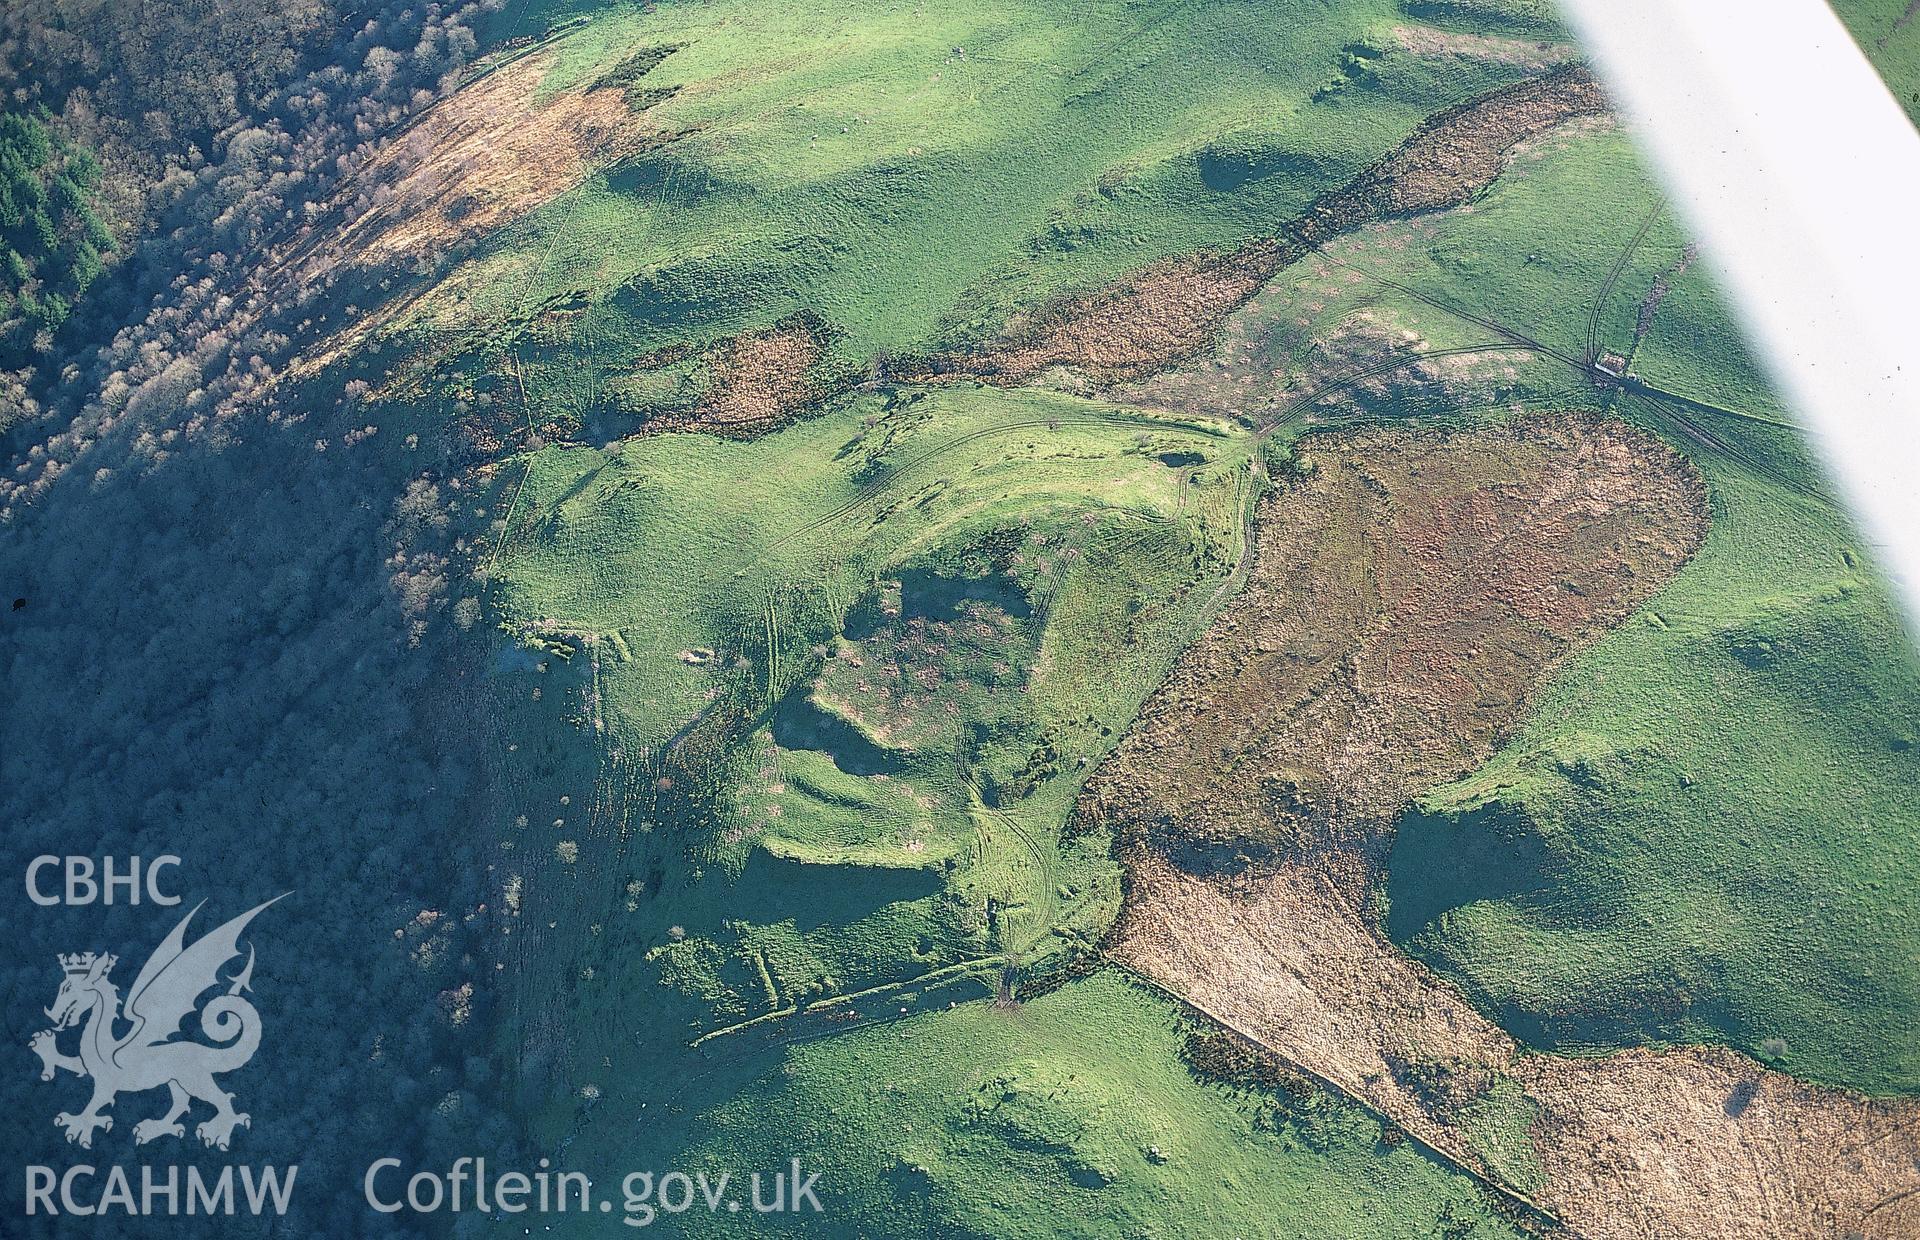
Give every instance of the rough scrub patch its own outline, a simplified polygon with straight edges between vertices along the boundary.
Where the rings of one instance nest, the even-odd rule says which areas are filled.
[[[1586,1060],[1531,1054],[1385,938],[1373,903],[1395,814],[1420,790],[1478,767],[1520,718],[1529,692],[1572,651],[1622,619],[1674,574],[1705,533],[1704,492],[1690,465],[1655,440],[1619,425],[1557,418],[1486,430],[1409,434],[1378,430],[1310,437],[1302,449],[1307,471],[1266,502],[1248,588],[1189,653],[1088,788],[1081,811],[1114,826],[1130,871],[1129,903],[1111,953],[1279,1056],[1362,1099],[1449,1157],[1591,1237],[1899,1234],[1895,1198],[1920,1186],[1912,1108],[1805,1085],[1726,1050],[1633,1052]]]
[[[1152,264],[1099,294],[1070,305],[1052,323],[992,349],[981,359],[970,360],[963,372],[977,360],[985,376],[1000,382],[1018,382],[1053,367],[1070,367],[1097,378],[1114,379],[1149,373],[1208,347],[1219,324],[1255,294],[1278,267],[1271,244],[1228,254],[1185,255]]]
[[[1510,64],[1536,70],[1568,62],[1578,55],[1577,49],[1566,43],[1464,33],[1425,25],[1402,25],[1393,30],[1393,37],[1400,48],[1415,56],[1443,58]]]
[[[1700,483],[1684,459],[1624,427],[1563,419],[1525,421],[1497,430],[1411,433],[1376,429],[1307,439],[1298,476],[1266,502],[1252,575],[1242,595],[1186,655],[1089,790],[1089,804],[1133,830],[1150,829],[1167,840],[1242,840],[1253,834],[1278,847],[1335,842],[1396,811],[1416,793],[1480,764],[1518,719],[1530,688],[1573,647],[1626,616],[1689,556],[1705,530]]]
[[[1073,368],[1103,383],[1145,376],[1209,348],[1221,323],[1253,297],[1276,272],[1334,237],[1386,217],[1440,210],[1462,205],[1492,185],[1514,148],[1572,118],[1606,110],[1606,98],[1586,70],[1571,66],[1512,86],[1437,114],[1393,152],[1343,186],[1325,194],[1275,237],[1259,240],[1228,254],[1203,253],[1162,260],[1106,289],[1049,309],[1032,319],[1011,324],[1004,338],[975,355],[937,359],[929,376],[966,375],[1000,383],[1022,382],[1056,367]]]
[[[817,336],[807,323],[789,322],[764,332],[745,333],[719,342],[705,358],[709,381],[704,395],[687,411],[654,418],[642,426],[642,434],[694,431],[736,437],[750,437],[764,434],[786,423],[822,392],[812,373],[823,353]]]

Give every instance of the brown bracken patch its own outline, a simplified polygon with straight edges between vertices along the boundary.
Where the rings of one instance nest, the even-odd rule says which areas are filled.
[[[822,355],[821,345],[813,329],[805,322],[787,322],[767,331],[741,334],[716,343],[705,360],[710,381],[703,396],[685,411],[658,416],[645,423],[639,433],[699,432],[736,437],[750,437],[764,434],[790,421],[799,411],[822,394],[812,370]]]
[[[1726,1050],[1637,1051],[1586,1060],[1523,1053],[1513,1039],[1386,938],[1373,903],[1395,814],[1419,791],[1477,767],[1521,717],[1529,693],[1573,651],[1625,617],[1675,573],[1706,530],[1703,488],[1689,464],[1653,439],[1618,424],[1564,418],[1524,420],[1496,429],[1411,434],[1372,429],[1303,440],[1307,470],[1266,502],[1247,589],[1189,652],[1087,789],[1081,811],[1114,827],[1130,874],[1127,910],[1109,945],[1112,955],[1299,1069],[1357,1097],[1458,1164],[1590,1237],[1895,1236],[1902,1195],[1920,1188],[1913,1108],[1803,1084]],[[1466,1118],[1497,1089],[1517,1091],[1534,1115],[1530,1133],[1537,1167],[1528,1175],[1474,1147]]]
[[[1161,828],[1174,839],[1242,840],[1253,822],[1272,843],[1297,844],[1302,834],[1390,815],[1417,792],[1479,765],[1517,720],[1531,687],[1575,646],[1620,620],[1676,571],[1704,534],[1704,502],[1698,477],[1680,456],[1624,426],[1567,419],[1529,419],[1498,430],[1407,432],[1377,429],[1309,437],[1300,456],[1305,475],[1286,483],[1264,506],[1251,577],[1243,593],[1181,661],[1089,790],[1087,805],[1134,829]]]
[[[998,383],[1021,383],[1055,367],[1072,368],[1101,383],[1143,377],[1209,348],[1221,323],[1253,297],[1276,272],[1334,237],[1385,217],[1443,210],[1469,201],[1495,181],[1515,147],[1573,118],[1604,111],[1607,100],[1585,69],[1570,67],[1530,79],[1437,114],[1393,152],[1343,186],[1325,194],[1274,237],[1253,242],[1229,253],[1197,253],[1156,262],[1110,287],[1010,325],[1003,338],[975,354],[936,359],[922,379],[963,374]]]
[[[1209,254],[1181,256],[1152,264],[1097,295],[1072,304],[1052,322],[1026,337],[990,349],[981,361],[984,374],[999,382],[1019,382],[1055,366],[1072,367],[1099,378],[1114,379],[1149,373],[1208,347],[1219,324],[1256,293],[1277,268],[1269,253],[1249,250],[1229,255]]]
[[[1391,156],[1364,176],[1353,188],[1370,200],[1381,215],[1395,215],[1438,210],[1463,204],[1482,192],[1499,174],[1511,149],[1574,117],[1604,112],[1608,103],[1598,83],[1583,69],[1574,68],[1532,79],[1482,99],[1439,114]]]

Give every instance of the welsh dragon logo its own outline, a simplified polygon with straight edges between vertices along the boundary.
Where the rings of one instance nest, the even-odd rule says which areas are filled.
[[[187,946],[184,935],[200,905],[184,916],[146,962],[128,992],[123,1011],[117,987],[108,979],[117,957],[90,952],[58,958],[65,975],[52,1007],[45,1010],[54,1027],[35,1034],[29,1044],[42,1061],[41,1080],[52,1080],[60,1069],[92,1080],[92,1097],[80,1114],[61,1113],[54,1119],[70,1141],[91,1149],[95,1130],[111,1131],[114,1118],[104,1113],[120,1095],[168,1087],[171,1101],[164,1116],[140,1120],[133,1128],[135,1144],[185,1135],[181,1120],[196,1099],[212,1106],[215,1113],[194,1130],[205,1145],[227,1150],[235,1128],[249,1126],[250,1116],[234,1109],[232,1096],[215,1079],[246,1064],[257,1050],[262,1032],[259,1012],[241,992],[249,989],[254,959],[250,945],[244,967],[228,979],[220,971],[240,954],[239,938],[252,919],[282,896],[231,919]],[[200,1007],[200,1030],[214,1045],[175,1038],[205,992],[224,985],[225,990]],[[57,1035],[83,1022],[77,1056],[60,1052]]]

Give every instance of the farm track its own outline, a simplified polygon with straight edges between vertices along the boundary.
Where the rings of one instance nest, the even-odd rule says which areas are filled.
[[[1326,255],[1322,256],[1327,262],[1408,297],[1456,319],[1492,332],[1509,345],[1533,351],[1586,373],[1591,369],[1584,361],[1556,347],[1545,344],[1532,336],[1489,315],[1466,309],[1436,295],[1419,290],[1391,278]]]
[[[1597,370],[1593,359],[1597,356],[1597,336],[1590,338],[1588,358],[1582,359],[1543,342],[1490,316],[1462,308],[1442,298],[1416,290],[1389,278],[1328,257],[1328,261],[1412,298],[1461,321],[1493,331],[1508,343],[1502,347],[1527,350],[1561,363],[1605,391],[1616,387],[1630,396],[1641,396],[1654,408],[1653,421],[1673,428],[1678,435],[1728,458],[1755,474],[1803,497],[1829,503],[1822,495],[1746,450],[1737,447],[1702,426],[1691,414],[1719,416],[1790,429],[1789,425],[1755,415],[1702,402],[1632,376],[1620,380]],[[1616,283],[1621,270],[1658,216],[1658,206],[1620,255],[1595,300],[1594,320]],[[1407,355],[1405,365],[1427,358],[1487,350],[1469,347]],[[1353,378],[1354,383],[1395,367],[1386,364]]]
[[[1665,209],[1666,198],[1663,194],[1648,212],[1640,226],[1620,252],[1594,297],[1588,318],[1585,342],[1585,359],[1590,366],[1600,357],[1600,322],[1606,306],[1625,268]]]
[[[1674,427],[1682,437],[1731,459],[1751,472],[1803,497],[1818,500],[1823,499],[1818,493],[1749,452],[1733,445],[1701,425],[1689,414],[1698,413],[1735,418],[1772,426],[1786,425],[1752,414],[1710,405],[1635,378],[1621,385],[1626,394],[1643,397],[1655,410],[1654,420]],[[1504,347],[1529,350],[1562,363],[1584,377],[1595,379],[1594,367],[1558,349],[1547,346],[1488,317],[1464,311],[1440,299],[1418,294],[1396,283],[1375,276],[1385,284],[1419,298],[1423,302],[1472,324],[1496,329],[1512,343]],[[1486,350],[1470,348],[1409,355],[1407,364],[1428,357]]]
[[[1045,936],[1058,910],[1056,890],[1058,862],[1057,844],[1052,852],[1043,848],[1034,835],[1010,814],[987,804],[982,791],[963,761],[957,760],[957,775],[970,792],[973,810],[1007,829],[1017,838],[1033,864],[1038,903],[1003,903],[1002,909],[1020,908],[1028,915],[1022,919],[1038,922],[1027,927],[1031,933],[1021,937],[1021,941],[1002,944],[1001,954],[1010,957],[1018,956]]]
[[[1505,341],[1435,349],[1397,355],[1367,366],[1359,372],[1326,382],[1288,401],[1270,416],[1250,419],[1258,432],[1270,432],[1295,423],[1305,416],[1310,408],[1329,397],[1343,394],[1368,381],[1427,361],[1458,356],[1471,356],[1502,352],[1535,351],[1532,346]]]

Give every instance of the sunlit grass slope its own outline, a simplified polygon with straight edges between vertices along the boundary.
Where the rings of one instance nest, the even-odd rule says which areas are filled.
[[[1832,6],[1852,34],[1910,118],[1920,125],[1920,24],[1910,0],[1831,0]]]
[[[1875,1091],[1920,1090],[1920,1056],[1902,1035],[1920,1015],[1920,872],[1910,841],[1920,808],[1914,741],[1920,726],[1920,662],[1848,518],[1825,493],[1798,434],[1770,422],[1782,416],[1724,313],[1702,263],[1680,266],[1682,238],[1657,218],[1599,314],[1599,344],[1627,355],[1649,383],[1753,417],[1726,416],[1621,392],[1607,398],[1622,415],[1644,422],[1696,459],[1712,490],[1713,523],[1704,549],[1649,609],[1566,668],[1519,737],[1478,774],[1434,793],[1402,826],[1390,889],[1394,935],[1474,995],[1506,1026],[1539,1045],[1573,1049],[1649,1041],[1727,1041],[1795,1073]],[[1658,200],[1615,136],[1571,141],[1528,174],[1500,184],[1472,214],[1450,216],[1420,245],[1380,253],[1400,279],[1579,354],[1596,285]],[[1383,303],[1443,344],[1484,332],[1389,291]],[[1647,321],[1644,299],[1663,272],[1673,287]],[[1607,209],[1575,219],[1559,207],[1573,198]],[[1551,361],[1527,363],[1522,375],[1557,383]]]
[[[918,6],[903,3],[763,5],[721,1],[590,11],[552,37],[545,91],[599,82],[640,52],[661,58],[641,79],[642,125],[674,140],[616,163],[487,242],[449,279],[459,298],[428,298],[406,319],[408,339],[485,361],[507,352],[544,418],[585,417],[640,356],[810,314],[822,324],[838,364],[859,369],[879,354],[965,345],[1064,292],[1092,287],[1158,257],[1260,237],[1391,148],[1432,112],[1517,78],[1523,69],[1488,59],[1418,56],[1399,50],[1394,31],[1410,19],[1388,0],[1339,5],[1250,3]],[[522,16],[520,32],[546,29]]]
[[[747,1087],[693,1124],[672,1131],[703,1165],[748,1167],[784,1165],[789,1150],[846,1149],[852,1157],[822,1179],[824,1212],[804,1234],[1029,1237],[1131,1235],[1353,1238],[1516,1235],[1471,1182],[1441,1166],[1361,1109],[1323,1094],[1202,1084],[1183,1061],[1184,1026],[1167,1002],[1102,971],[1011,1012],[977,1004],[802,1046],[758,1064]],[[689,1216],[688,1234],[736,1235],[738,1229]]]

